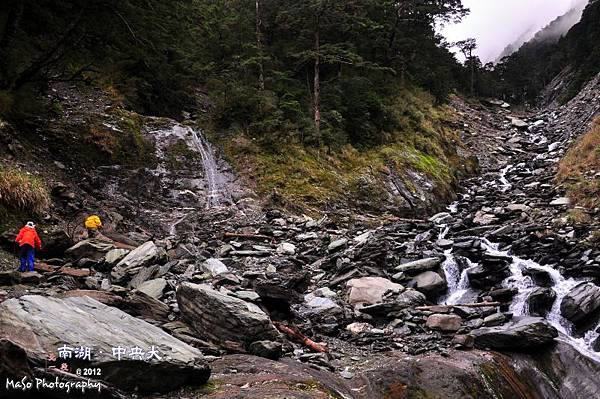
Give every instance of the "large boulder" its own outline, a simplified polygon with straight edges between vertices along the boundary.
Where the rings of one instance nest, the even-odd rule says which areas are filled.
[[[535,347],[551,343],[558,335],[558,331],[545,320],[538,317],[516,317],[508,323],[501,326],[480,328],[471,332],[474,337],[476,347],[481,348],[488,348],[502,350],[526,350]]]
[[[82,258],[86,258],[94,260],[102,260],[109,251],[110,251],[116,248],[112,243],[93,238],[91,239],[87,239],[79,242],[65,251],[65,255],[71,259],[78,260]]]
[[[356,307],[364,305],[369,305],[379,303],[383,300],[383,295],[389,291],[397,293],[403,291],[403,286],[382,277],[364,277],[360,278],[354,279],[348,281],[346,286],[350,288],[349,293],[348,302]]]
[[[38,296],[23,296],[17,299],[11,299],[0,304],[0,340],[8,340],[24,350],[30,364],[44,365],[50,354],[58,355],[58,347],[80,348],[91,348],[90,360],[77,362],[82,366],[101,369],[103,374],[99,378],[125,391],[154,392],[165,392],[183,385],[201,385],[209,379],[210,371],[201,352],[169,335],[159,328],[127,314],[120,310],[103,304],[87,296],[61,299]],[[112,348],[120,348],[125,350],[118,360]],[[131,348],[141,348],[143,358],[139,357]],[[75,349],[65,350],[75,356]],[[153,346],[157,356],[151,356]],[[5,357],[0,352],[0,359]]]
[[[178,287],[176,295],[180,311],[187,322],[202,336],[214,342],[224,342],[228,341],[249,346],[252,342],[264,340],[275,341],[279,339],[279,334],[268,316],[258,306],[240,299],[225,295],[215,290],[211,286],[188,283],[183,283]]]
[[[162,255],[162,251],[151,241],[149,241],[135,249],[128,254],[120,261],[116,265],[111,272],[112,278],[117,282],[122,282],[135,275],[144,267],[150,266],[155,262],[157,262]]]
[[[573,288],[562,300],[560,308],[562,316],[574,323],[577,324],[585,323],[590,315],[594,314],[600,307],[600,288],[592,283],[581,283]]]

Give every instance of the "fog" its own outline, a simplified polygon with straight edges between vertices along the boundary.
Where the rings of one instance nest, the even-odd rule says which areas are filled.
[[[533,38],[536,33],[556,18],[577,7],[582,8],[589,0],[463,0],[463,4],[470,9],[471,13],[458,24],[451,24],[440,27],[440,31],[450,43],[472,37],[477,40],[478,47],[475,52],[484,63],[496,60],[502,53],[506,46],[517,43],[517,48],[523,43]],[[571,24],[565,28],[570,28]]]

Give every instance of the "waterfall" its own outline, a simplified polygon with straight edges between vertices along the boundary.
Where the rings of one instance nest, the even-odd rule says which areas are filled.
[[[228,193],[226,188],[226,179],[220,174],[214,155],[214,151],[211,145],[204,137],[201,132],[188,127],[191,134],[194,146],[201,156],[207,190],[206,199],[206,207],[208,208],[220,205],[224,199],[225,200]]]

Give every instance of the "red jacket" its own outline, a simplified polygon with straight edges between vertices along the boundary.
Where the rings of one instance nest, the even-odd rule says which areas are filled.
[[[20,231],[17,236],[15,241],[21,246],[28,244],[35,248],[39,250],[41,249],[41,241],[35,229],[30,227],[24,226]]]

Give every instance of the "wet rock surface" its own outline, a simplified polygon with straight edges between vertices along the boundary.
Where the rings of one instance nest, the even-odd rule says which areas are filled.
[[[0,307],[28,302],[29,294],[60,298],[66,304],[53,314],[56,324],[75,316],[90,320],[87,328],[102,331],[102,317],[118,316],[144,330],[166,335],[202,360],[197,369],[164,360],[166,370],[180,372],[168,389],[175,388],[189,372],[202,372],[201,383],[212,369],[213,391],[201,391],[206,397],[408,397],[412,396],[462,398],[530,397],[550,398],[577,397],[573,383],[593,397],[600,391],[593,375],[598,369],[590,343],[598,334],[595,323],[582,323],[596,312],[595,294],[600,273],[600,253],[588,239],[597,228],[597,210],[585,209],[594,221],[584,226],[564,216],[573,206],[564,200],[564,188],[553,183],[557,162],[581,128],[582,109],[591,112],[583,96],[563,108],[535,113],[516,113],[507,108],[454,101],[465,140],[481,157],[482,175],[466,179],[458,201],[428,220],[392,217],[384,221],[335,209],[324,217],[299,216],[219,195],[228,185],[207,186],[199,163],[182,174],[172,171],[140,171],[138,176],[110,167],[93,177],[111,187],[110,199],[133,214],[134,199],[120,194],[121,182],[142,183],[149,193],[139,196],[148,202],[140,214],[152,221],[154,229],[129,228],[126,234],[79,242],[75,248],[37,265],[35,275],[0,273]],[[185,125],[156,121],[156,129],[148,129],[160,149],[176,137],[193,145],[206,146],[197,132]],[[0,349],[15,367],[26,369],[15,354],[28,347],[5,342],[0,338]],[[114,378],[105,380],[116,389],[130,390],[133,385],[113,382],[124,372],[115,370]],[[112,337],[126,336],[128,328],[112,322]],[[35,317],[20,314],[17,325],[37,323]],[[206,203],[207,192],[223,200],[217,204]],[[72,341],[80,338],[56,333],[56,340]],[[471,350],[472,346],[495,349],[502,353]],[[584,341],[578,350],[573,349],[574,337]],[[95,331],[86,331],[79,343],[91,338]],[[222,169],[214,158],[207,168]],[[185,389],[169,397],[188,397]],[[11,341],[19,339],[11,328]],[[148,381],[147,390],[158,390]]]

